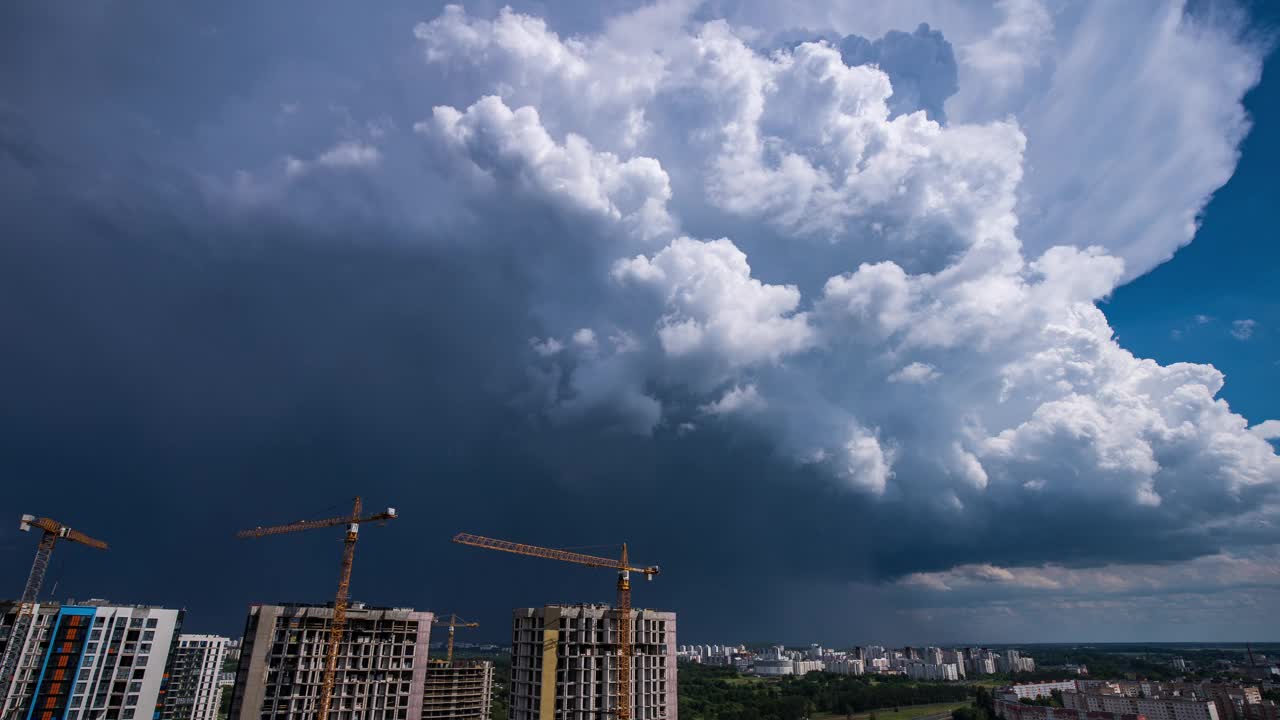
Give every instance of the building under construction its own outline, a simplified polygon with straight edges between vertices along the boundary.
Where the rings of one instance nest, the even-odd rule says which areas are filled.
[[[422,717],[432,613],[403,608],[371,608],[355,602],[349,607],[338,653],[336,677],[328,720],[418,720]],[[327,646],[334,613],[331,605],[253,605],[248,614],[230,713],[231,720],[317,720]]]
[[[618,679],[618,617],[615,610],[606,605],[559,605],[515,610],[513,620],[512,661],[509,720],[597,720],[604,715],[617,715],[615,702]],[[677,720],[676,613],[642,609],[630,611],[632,630],[632,690],[631,717],[640,720]]]
[[[488,720],[491,708],[494,671],[493,662],[478,660],[458,660],[450,662],[431,662],[427,673],[422,713],[423,720]]]

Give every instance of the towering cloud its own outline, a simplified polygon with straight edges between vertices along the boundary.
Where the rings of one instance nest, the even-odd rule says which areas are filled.
[[[851,36],[836,46],[820,39],[761,51],[725,21],[684,22],[677,32],[616,45],[606,35],[561,39],[538,20],[507,10],[491,21],[451,7],[416,30],[429,64],[466,67],[497,93],[465,109],[436,108],[435,121],[448,142],[504,188],[511,178],[536,185],[549,202],[569,202],[601,212],[615,224],[588,252],[610,259],[609,282],[597,285],[586,315],[540,317],[557,352],[529,352],[531,365],[547,368],[546,417],[557,423],[583,405],[630,420],[621,424],[646,435],[682,427],[682,442],[699,444],[698,427],[711,423],[755,428],[796,468],[815,468],[836,486],[867,495],[874,511],[972,534],[966,561],[1009,560],[1006,518],[1034,515],[1031,545],[1052,532],[1068,537],[1023,553],[1017,561],[1105,562],[1112,551],[1103,543],[1069,540],[1075,517],[1109,525],[1096,535],[1128,535],[1154,558],[1191,557],[1228,545],[1278,541],[1275,512],[1280,463],[1272,447],[1216,397],[1224,378],[1209,365],[1162,366],[1120,348],[1097,305],[1127,276],[1128,247],[1080,246],[1073,235],[1027,247],[1021,240],[1019,209],[1027,150],[1037,143],[1016,117],[977,123],[946,122],[941,103],[954,92],[954,60],[943,36],[925,27],[872,42]],[[767,227],[740,245],[734,237],[698,238],[681,234],[680,213],[698,217],[698,227]],[[613,342],[573,351],[570,339],[580,325]],[[1184,17],[1177,28],[1193,46],[1215,32]],[[989,43],[969,50],[990,71],[999,56],[990,44],[1010,33],[1000,29]],[[625,193],[636,213],[616,209],[609,192]],[[621,64],[636,68],[622,84],[610,82]],[[1227,124],[1220,142],[1237,143],[1236,125]],[[632,254],[638,232],[652,249]],[[565,170],[565,157],[580,158],[581,171]],[[635,119],[619,136],[617,119]]]

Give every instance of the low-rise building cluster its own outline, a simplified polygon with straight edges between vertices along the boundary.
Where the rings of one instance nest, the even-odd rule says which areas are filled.
[[[761,676],[801,675],[817,671],[848,675],[880,674],[885,675],[905,675],[914,679],[933,681],[959,681],[975,676],[1016,672],[1030,672],[1036,668],[1034,660],[1015,649],[994,650],[974,647],[966,648],[858,646],[846,651],[838,651],[815,644],[806,649],[791,649],[781,646],[751,650],[742,645],[681,645],[676,656],[682,661],[717,666],[730,666]],[[1080,666],[1081,672],[1087,674],[1087,669]]]
[[[996,715],[1005,720],[1277,720],[1277,705],[1262,697],[1257,687],[1231,683],[1077,680],[1063,681],[1015,684],[1000,690],[995,705]],[[1060,696],[1062,708],[1033,703],[1037,700],[1050,697],[1056,693]]]

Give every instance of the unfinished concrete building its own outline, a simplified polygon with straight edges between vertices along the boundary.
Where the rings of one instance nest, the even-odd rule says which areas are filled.
[[[405,608],[372,608],[354,602],[348,611],[345,630],[340,648],[329,720],[420,720],[427,670],[427,653],[433,614]],[[332,605],[254,605],[249,610],[234,689],[230,716],[232,720],[316,720],[329,630],[333,617]]]
[[[491,708],[494,671],[493,662],[477,660],[457,660],[450,663],[432,661],[427,672],[422,714],[423,720],[488,720]]]
[[[514,610],[509,720],[597,720],[603,715],[616,714],[615,698],[618,680],[618,652],[617,613],[607,605],[559,605]],[[636,720],[677,720],[676,647],[676,613],[643,609],[631,611],[633,655],[632,664],[632,717]]]

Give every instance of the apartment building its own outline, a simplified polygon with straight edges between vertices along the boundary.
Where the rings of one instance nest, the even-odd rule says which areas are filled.
[[[597,720],[599,716],[615,713],[618,672],[618,613],[606,605],[554,605],[541,608],[527,608],[514,610],[509,716],[511,720]],[[676,613],[633,609],[628,619],[632,628],[632,716],[636,720],[677,720]]]
[[[1000,695],[1016,701],[1024,698],[1033,699],[1051,696],[1053,691],[1066,692],[1076,692],[1079,688],[1076,680],[1063,680],[1061,681],[1050,681],[1012,684],[1003,688],[999,691]]]
[[[1004,700],[998,700],[994,703],[997,717],[1007,720],[1148,720],[1144,715],[1124,714],[1118,714],[1100,711],[1094,712],[1087,712],[1073,709],[1059,708],[1023,704],[1019,702]]]
[[[376,608],[353,602],[347,614],[346,626],[339,648],[335,685],[329,720],[420,720],[422,715],[432,614],[407,608]],[[332,605],[251,605],[247,619],[230,711],[231,720],[316,720],[333,612]]]
[[[230,639],[223,636],[183,634],[178,636],[169,673],[169,686],[161,716],[162,720],[217,720],[222,685],[219,679],[226,656]]]
[[[488,720],[491,711],[494,673],[493,662],[474,660],[459,660],[451,663],[433,662],[428,665],[422,711],[422,720]]]
[[[0,603],[0,634],[3,643],[22,642],[13,684],[3,691],[3,717],[24,720],[150,720],[162,710],[168,683],[166,673],[184,613],[180,610],[143,606],[115,605],[97,600],[79,604],[50,603],[35,605],[33,620],[25,637],[11,637],[18,603]]]
[[[1065,708],[1086,712],[1105,712],[1115,714],[1143,715],[1149,720],[1221,720],[1214,702],[1209,700],[1174,697],[1149,698],[1107,694],[1079,692],[1075,693],[1069,692],[1063,694],[1063,703]]]

